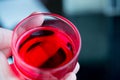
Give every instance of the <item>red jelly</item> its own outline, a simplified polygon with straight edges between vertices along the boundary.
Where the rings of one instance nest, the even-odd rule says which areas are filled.
[[[74,46],[71,38],[66,34],[62,31],[52,27],[43,27],[39,28],[40,27],[33,29],[26,33],[26,35],[22,36],[20,40],[21,45],[20,45],[18,50],[19,52],[20,57],[28,64],[35,67],[42,68],[53,68],[65,65],[67,63],[73,58],[74,54]]]

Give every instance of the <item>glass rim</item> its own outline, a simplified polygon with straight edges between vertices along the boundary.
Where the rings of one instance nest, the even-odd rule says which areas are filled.
[[[17,60],[21,61],[21,63],[25,66],[26,66],[31,69],[33,70],[37,70],[37,72],[42,72],[40,71],[48,72],[52,72],[61,70],[67,67],[72,63],[73,63],[76,58],[78,57],[81,50],[81,36],[78,30],[74,24],[70,21],[64,17],[54,13],[44,13],[36,12],[38,13],[34,13],[24,19],[17,24],[13,31],[12,42],[12,52],[13,56],[17,58]],[[43,15],[52,16],[61,20],[62,20],[71,27],[72,27],[73,31],[74,30],[79,42],[79,47],[76,54],[75,55],[68,63],[64,65],[59,67],[53,68],[47,70],[40,68],[39,69],[35,67],[31,66],[23,61],[20,57],[19,58],[18,52],[16,48],[15,42],[13,40],[15,35],[14,35],[19,27],[20,23],[21,24],[26,20],[32,17],[32,16],[36,16],[37,15]]]

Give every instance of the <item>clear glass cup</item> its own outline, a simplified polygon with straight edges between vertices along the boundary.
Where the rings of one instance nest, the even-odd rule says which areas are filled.
[[[78,60],[79,52],[80,54],[81,44],[81,39],[80,34],[78,30],[72,22],[71,22],[67,19],[57,14],[49,13],[34,13],[29,16],[21,21],[15,28],[13,32],[12,43],[12,48],[13,60],[14,58],[13,63],[18,73],[23,77],[28,80],[59,80],[64,77],[67,73],[72,72],[75,67]],[[61,31],[67,35],[70,38],[71,44],[68,43],[64,45],[65,41],[63,41],[67,38],[60,36],[60,37],[58,36],[56,40],[58,41],[57,43],[57,47],[60,44],[64,44],[61,46],[65,46],[63,48],[67,46],[71,51],[73,56],[72,57],[70,60],[65,63],[63,60],[64,65],[62,65],[52,68],[46,67],[48,68],[40,67],[35,67],[38,66],[39,60],[38,60],[33,57],[30,59],[34,59],[31,61],[35,61],[36,59],[36,63],[31,65],[26,62],[25,61],[20,55],[20,51],[19,50],[21,46],[25,41],[27,45],[27,38],[30,38],[27,36],[34,35],[31,33],[38,34],[33,32],[35,31],[42,30],[40,29],[44,30],[49,29],[54,31],[55,28],[55,32],[59,35],[59,31],[60,33]],[[47,48],[51,48],[49,49],[45,51],[53,52],[52,51],[51,49],[55,50],[53,43],[50,42],[51,46],[49,47],[48,46],[50,45],[47,45]],[[24,46],[22,53],[31,46],[31,41],[30,43],[29,41],[30,45]],[[54,39],[55,38],[51,38],[47,39],[48,43],[51,39],[51,41],[55,42]],[[52,54],[46,60],[45,57],[43,62],[45,62],[49,58],[55,54],[50,53],[48,54]],[[40,55],[37,57],[41,56],[40,57],[42,61],[41,55],[43,53],[44,55],[44,52],[42,52],[40,50]],[[45,34],[49,35],[49,32],[45,33]],[[69,50],[67,54],[67,55],[64,56],[70,55],[69,54]],[[55,63],[56,65],[55,61],[53,61],[53,65]],[[66,53],[67,51],[68,50],[63,51]],[[31,54],[34,55],[34,52]],[[24,56],[23,53],[22,56]],[[58,60],[56,59],[55,59],[56,61]],[[58,40],[60,39],[61,41]],[[33,43],[35,42],[34,40]],[[42,34],[41,32],[40,34]],[[69,56],[68,57],[69,59]],[[28,61],[29,63],[29,60]]]

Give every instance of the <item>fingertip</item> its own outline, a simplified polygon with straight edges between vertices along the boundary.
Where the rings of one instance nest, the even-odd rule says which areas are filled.
[[[68,73],[66,76],[65,80],[76,80],[77,78],[75,73],[71,72],[72,73]]]
[[[80,64],[77,62],[75,69],[73,71],[76,75],[77,73],[78,72],[80,68]]]

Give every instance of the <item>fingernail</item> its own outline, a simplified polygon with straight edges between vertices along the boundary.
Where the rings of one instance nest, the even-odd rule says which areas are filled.
[[[36,12],[38,11],[34,12],[28,16],[30,16],[35,15],[40,13],[42,12]]]

